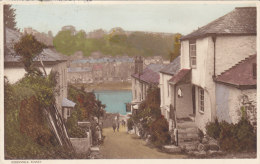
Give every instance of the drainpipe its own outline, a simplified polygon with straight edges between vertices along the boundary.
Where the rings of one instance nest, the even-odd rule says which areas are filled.
[[[212,38],[214,46],[214,71],[213,78],[217,77],[216,76],[216,34],[213,34]]]
[[[177,147],[178,145],[178,135],[177,122],[176,117],[177,119],[176,112],[176,92],[177,94],[176,89],[176,84],[174,84],[174,106],[173,110],[174,114],[174,119],[173,117],[174,121],[174,133],[176,144]]]

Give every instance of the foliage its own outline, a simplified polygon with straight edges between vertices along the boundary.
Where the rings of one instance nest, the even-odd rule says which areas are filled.
[[[36,95],[41,95],[39,94],[45,90],[40,89],[44,83],[35,82],[39,84],[33,84],[33,77],[26,77],[20,81],[16,84],[11,85],[5,77],[4,89],[5,97],[4,103],[5,111],[5,121],[4,125],[5,131],[4,135],[5,141],[5,157],[8,159],[41,159],[70,158],[78,158],[73,152],[64,151],[62,147],[58,146],[57,142],[52,134],[51,135],[45,122],[41,114],[42,113],[42,109],[39,104]],[[49,104],[44,102],[41,104]],[[46,139],[50,137],[50,140]],[[30,98],[34,96],[31,100]]]
[[[71,114],[71,115],[68,119],[66,123],[67,131],[68,135],[73,138],[82,138],[87,137],[87,135],[85,131],[77,125],[79,120],[78,117],[79,119],[79,114],[77,110],[74,110]]]
[[[33,35],[29,34],[24,34],[26,35],[23,35],[19,41],[20,42],[15,43],[14,48],[15,52],[20,56],[21,56],[21,61],[23,62],[26,72],[31,75],[42,75],[42,73],[38,67],[35,67],[34,63],[33,62],[35,58],[39,55],[46,46],[38,41],[36,39]]]
[[[101,102],[100,101],[96,99],[95,94],[92,92],[86,93],[84,90],[84,88],[78,89],[77,88],[70,85],[69,88],[69,97],[72,101],[76,102],[76,109],[79,110],[80,110],[81,116],[79,116],[80,120],[84,119],[88,119],[89,120],[94,118],[92,117],[96,117],[98,118],[103,116],[105,111],[104,112],[105,105],[101,104]]]
[[[150,33],[142,32],[133,32],[128,35],[121,29],[120,31],[114,32],[107,34],[102,33],[103,37],[91,38],[86,38],[86,35],[84,31],[81,31],[75,34],[68,30],[64,30],[59,32],[54,38],[53,43],[56,50],[60,52],[69,56],[73,54],[78,51],[82,51],[85,56],[90,56],[92,52],[100,52],[106,55],[110,55],[114,56],[119,55],[124,55],[135,56],[136,54],[144,56],[155,56],[159,55],[165,58],[169,58],[168,54],[172,51],[174,51],[173,46],[174,38],[174,34],[165,35],[159,34]]]
[[[40,103],[41,107],[46,107],[50,105],[55,103],[55,99],[54,95],[55,95],[57,91],[55,88],[57,81],[56,82],[57,73],[53,72],[46,78],[42,76],[26,76],[22,79],[21,79],[17,85],[17,86],[27,90],[31,92],[35,95],[38,102]]]
[[[250,123],[246,118],[247,117],[242,117],[240,121],[238,123],[234,124],[223,121],[219,123],[217,119],[214,123],[209,123],[206,128],[207,132],[207,134],[211,137],[216,138],[219,142],[221,149],[227,151],[233,151],[237,152],[244,151],[256,151],[256,134],[253,127]]]
[[[217,119],[215,119],[215,122],[209,122],[206,126],[206,133],[211,137],[216,139],[219,138],[221,129],[221,127]]]
[[[86,134],[84,130],[83,130],[77,125],[78,121],[88,120],[91,124],[92,136],[94,140],[93,139],[93,144],[97,142],[96,129],[97,124],[94,119],[94,116],[98,118],[103,116],[105,111],[104,112],[105,105],[101,104],[100,100],[96,100],[94,93],[85,93],[84,88],[78,89],[75,87],[71,85],[69,85],[68,90],[68,95],[69,99],[70,99],[76,103],[76,105],[74,111],[73,111],[71,116],[68,120],[66,124],[68,129],[68,133],[70,137],[78,137],[76,138],[86,137]]]
[[[19,115],[20,121],[20,132],[29,136],[37,143],[40,145],[46,145],[51,144],[50,142],[52,137],[53,137],[50,130],[47,127],[44,123],[46,123],[46,122],[42,116],[44,115],[44,113],[36,99],[35,96],[32,96],[32,97],[28,99],[24,99],[21,103]]]
[[[181,34],[178,34],[174,35],[174,47],[173,51],[171,51],[169,55],[170,55],[170,62],[172,62],[176,57],[180,55],[180,50],[181,46],[180,39],[182,35]]]
[[[169,144],[171,138],[169,134],[169,130],[168,128],[169,126],[167,121],[162,115],[161,117],[156,119],[151,125],[150,128],[151,136],[151,140],[154,144],[154,145],[159,147],[166,144]]]
[[[6,27],[11,29],[13,30],[17,30],[16,26],[16,22],[15,17],[16,16],[15,12],[16,10],[11,7],[13,6],[9,5],[4,5],[4,25],[5,29]]]
[[[127,121],[127,126],[128,130],[132,130],[134,125],[133,118],[129,118]]]
[[[160,104],[160,89],[157,87],[152,86],[148,88],[146,99],[139,105],[138,113],[133,115],[128,119],[129,129],[131,129],[133,125],[137,126],[138,125],[141,136],[144,137],[151,135],[151,141],[155,146],[159,147],[170,142],[170,137],[168,129],[169,127],[167,120],[161,115]]]

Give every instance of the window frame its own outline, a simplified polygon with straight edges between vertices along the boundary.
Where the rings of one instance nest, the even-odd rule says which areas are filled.
[[[200,113],[204,113],[205,111],[205,93],[203,88],[199,87],[198,88],[198,109]]]
[[[196,40],[190,40],[189,43],[189,49],[190,63],[190,67],[192,68],[196,68],[197,64],[197,51],[196,44]],[[195,61],[195,64],[193,64],[193,61]]]

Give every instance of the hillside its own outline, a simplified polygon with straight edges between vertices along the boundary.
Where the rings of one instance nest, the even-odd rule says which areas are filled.
[[[71,30],[62,30],[54,37],[53,42],[55,48],[60,52],[64,54],[69,56],[74,54],[75,52],[82,51],[85,56],[90,56],[94,52],[100,52],[105,55],[117,56],[124,55],[133,56],[137,55],[146,56],[155,56],[159,55],[164,57],[165,59],[169,59],[169,53],[173,50],[174,42],[174,34],[155,33],[143,32],[134,32],[124,31],[120,28],[120,32],[112,30],[108,33],[104,33],[101,29],[102,35],[94,34],[96,35],[90,34],[93,36],[98,35],[97,37],[88,37],[91,35],[87,34],[83,31],[76,32]]]

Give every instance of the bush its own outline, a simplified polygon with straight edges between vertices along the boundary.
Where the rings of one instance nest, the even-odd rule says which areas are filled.
[[[237,150],[239,142],[238,141],[236,137],[235,128],[236,127],[232,124],[230,124],[226,122],[221,122],[221,129],[220,134],[218,139],[220,146],[221,149],[227,151],[233,151]]]
[[[132,130],[134,125],[133,119],[131,118],[130,117],[127,121],[127,124],[128,130]]]
[[[215,119],[215,122],[209,122],[206,126],[206,133],[211,137],[215,139],[219,138],[221,129],[220,125],[217,119]]]
[[[78,116],[79,115],[78,112],[75,110],[74,110],[71,115],[68,119],[66,123],[67,131],[67,132],[69,136],[69,137],[74,138],[83,138],[87,137],[87,135],[85,131],[86,130],[84,130],[78,126],[78,119],[79,121]]]
[[[150,127],[151,141],[155,146],[159,147],[166,144],[169,144],[171,138],[169,134],[169,130],[168,128],[169,126],[167,120],[162,116],[153,122]]]
[[[220,145],[221,150],[238,152],[245,151],[256,151],[256,134],[253,127],[248,120],[244,117],[242,117],[242,119],[236,124],[228,123],[224,121],[220,122],[220,123],[216,120],[212,123],[207,124],[206,129],[209,136],[214,138],[218,140]]]

